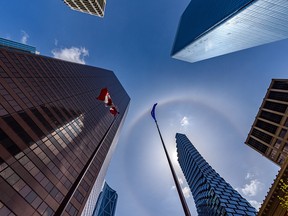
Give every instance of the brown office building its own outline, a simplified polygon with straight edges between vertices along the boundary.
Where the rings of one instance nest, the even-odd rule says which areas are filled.
[[[288,157],[285,162],[282,165],[280,170],[265,199],[258,213],[259,216],[286,216],[288,215],[287,206],[286,208],[281,205],[278,196],[282,198],[286,195],[281,189],[280,181],[281,179],[286,182],[287,182],[288,178]]]
[[[286,158],[288,153],[288,112],[287,108],[288,104],[288,80],[284,79],[273,79],[268,90],[264,99],[254,122],[245,143],[260,153],[280,166],[282,165]]]
[[[105,8],[106,4],[106,0],[64,0],[64,1],[71,9],[97,16],[103,17],[104,15]]]
[[[38,55],[0,48],[0,169],[0,215],[75,215],[88,214],[94,209],[98,194],[100,193],[105,173],[117,141],[118,135],[126,115],[130,99],[126,92],[112,71],[84,65],[72,63]],[[114,104],[120,112],[114,117],[103,102],[96,99],[100,91],[104,86],[108,89]],[[93,206],[88,206],[94,202]]]

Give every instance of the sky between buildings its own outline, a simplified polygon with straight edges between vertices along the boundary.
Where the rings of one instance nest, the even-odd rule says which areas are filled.
[[[175,138],[176,132],[185,133],[201,154],[218,173],[256,207],[262,202],[279,168],[243,143],[246,138],[272,78],[287,78],[287,56],[288,40],[274,43],[203,61],[191,64],[172,59],[170,55],[180,16],[188,4],[189,0],[177,1],[167,0],[149,1],[107,0],[105,18],[100,18],[71,10],[60,0],[21,0],[17,1],[0,1],[0,37],[34,45],[41,54],[113,70],[132,99],[128,115],[121,134],[119,142],[107,174],[107,182],[119,195],[116,216],[167,216],[184,215],[177,195],[156,128],[149,112],[156,101],[159,105],[156,112],[161,131],[185,192],[189,206],[193,215],[197,215],[191,195],[177,162]]]

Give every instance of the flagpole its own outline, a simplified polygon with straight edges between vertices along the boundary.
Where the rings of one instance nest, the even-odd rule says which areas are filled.
[[[167,150],[161,134],[156,118],[155,114],[155,110],[157,103],[156,104],[155,103],[151,112],[151,114],[154,120],[160,137],[162,143],[163,149],[164,147],[165,154],[167,158],[170,169],[171,170],[175,185],[183,208],[185,215],[186,216],[191,216],[190,212],[188,207],[183,193],[177,177],[176,173],[174,169],[171,161]]]

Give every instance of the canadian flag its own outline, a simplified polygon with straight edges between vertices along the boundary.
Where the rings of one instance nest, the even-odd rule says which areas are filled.
[[[114,115],[114,116],[119,113],[116,108],[112,101],[112,100],[107,88],[102,88],[98,97],[96,98],[99,100],[104,102],[107,107],[111,107],[108,109],[110,109],[110,113]]]
[[[114,107],[110,107],[110,113],[115,116],[119,113],[115,107],[113,106]]]

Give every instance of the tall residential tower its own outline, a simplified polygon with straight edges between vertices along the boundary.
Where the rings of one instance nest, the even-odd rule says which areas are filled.
[[[178,158],[179,163],[193,196],[199,216],[230,216],[239,215],[254,216],[256,215],[256,211],[247,200],[246,200],[223,179],[204,159],[186,136],[186,135],[177,133],[176,138]]]
[[[288,38],[288,2],[285,0],[279,0],[275,1],[269,0],[192,0],[182,15],[179,24],[172,51],[172,57],[181,60],[191,62],[195,62],[226,54],[237,51],[284,39]]]
[[[38,55],[20,52],[16,50],[0,48],[0,169],[0,215],[79,215],[83,214],[91,215],[94,209],[96,201],[101,189],[106,171],[118,138],[119,132],[125,118],[130,99],[126,92],[112,71],[94,67],[64,61]],[[103,102],[96,99],[102,88],[107,88],[113,101],[119,112],[115,117],[110,112]]]

